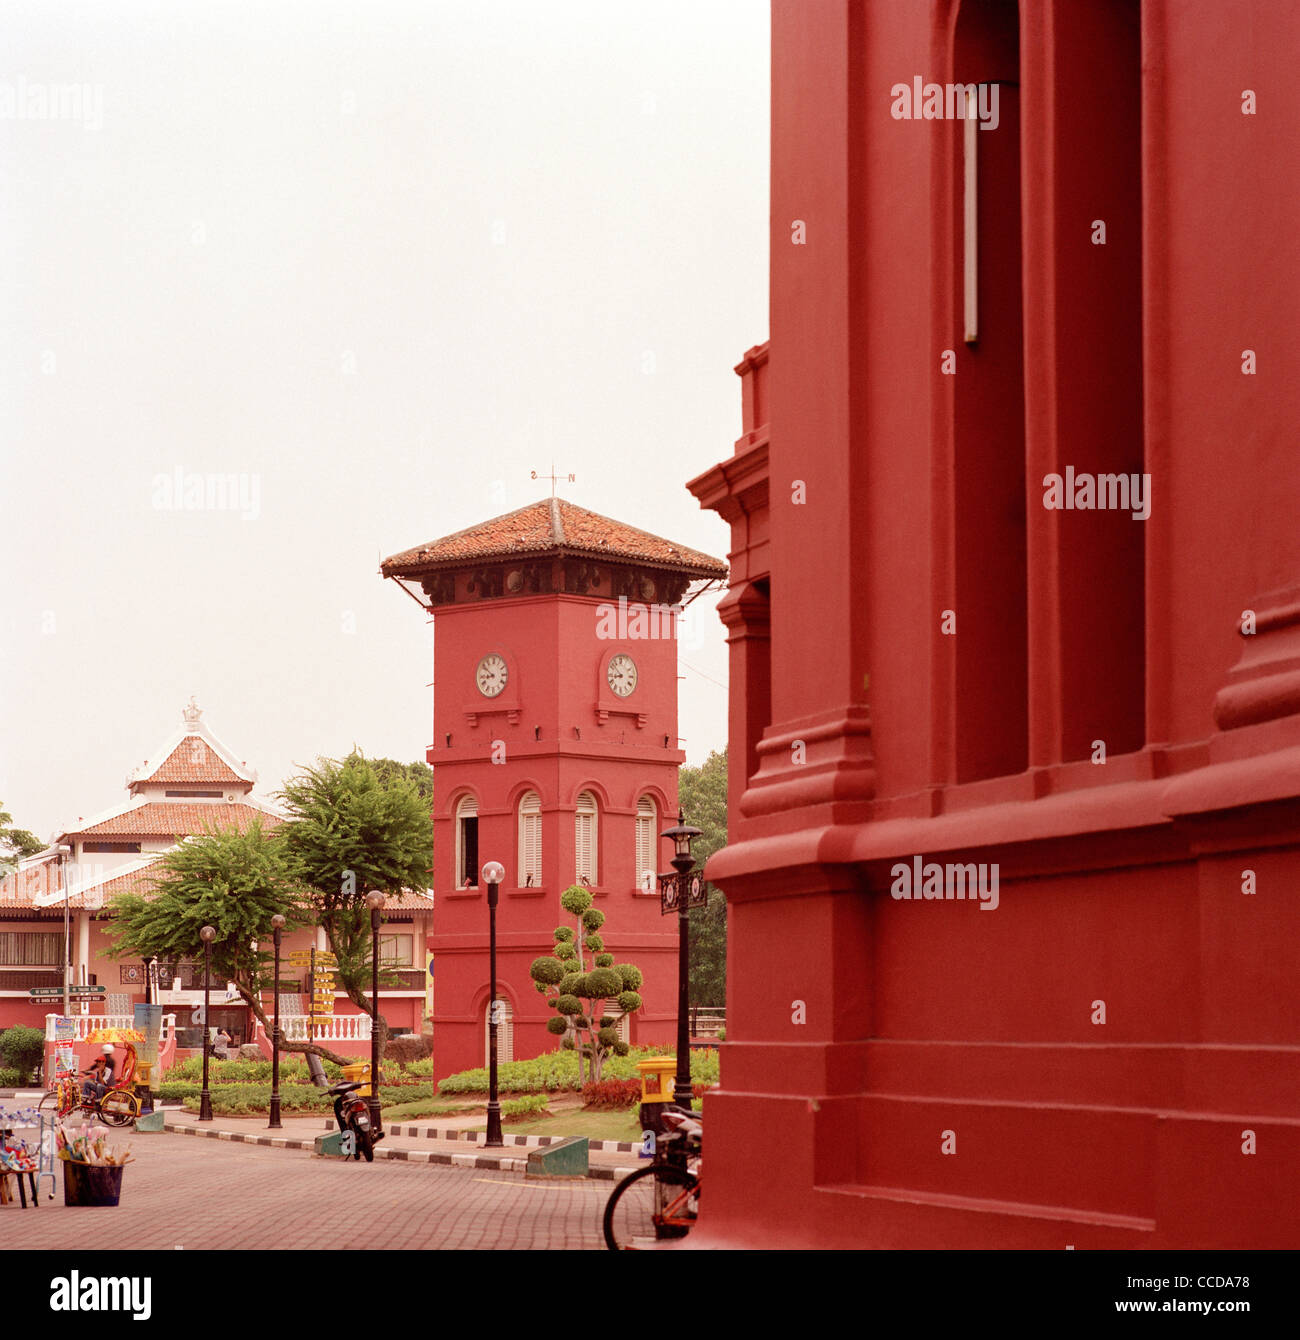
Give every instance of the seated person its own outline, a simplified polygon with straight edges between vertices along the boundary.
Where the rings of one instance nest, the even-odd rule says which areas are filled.
[[[229,1046],[233,1040],[231,1035],[226,1029],[220,1028],[212,1045],[212,1054],[216,1059],[225,1060],[229,1059]]]
[[[101,1099],[113,1083],[116,1076],[116,1064],[115,1049],[112,1044],[103,1044],[102,1053],[83,1074],[89,1075],[83,1087],[83,1100],[89,1101]]]

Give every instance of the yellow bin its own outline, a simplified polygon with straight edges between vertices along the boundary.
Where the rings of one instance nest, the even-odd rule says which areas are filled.
[[[642,1103],[664,1103],[673,1101],[673,1086],[672,1082],[676,1068],[676,1057],[664,1056],[638,1061],[636,1065],[641,1077]]]
[[[363,1087],[355,1091],[357,1096],[368,1098],[371,1094],[370,1080],[371,1076],[371,1066],[369,1062],[346,1065],[341,1067],[344,1082],[361,1082]]]

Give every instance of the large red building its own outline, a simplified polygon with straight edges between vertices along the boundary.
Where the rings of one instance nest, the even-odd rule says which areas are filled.
[[[1300,142],[1300,9],[1259,0],[1039,0],[773,0],[771,338],[741,362],[745,430],[729,458],[689,487],[732,524],[732,586],[722,608],[731,647],[730,844],[708,868],[729,898],[728,1033],[720,1093],[708,1097],[709,1201],[693,1243],[787,1246],[1300,1247],[1300,496],[1295,146]]]
[[[545,1023],[553,1015],[529,977],[529,964],[552,950],[554,927],[572,920],[560,909],[560,894],[576,882],[587,885],[608,921],[601,932],[610,953],[644,970],[643,1009],[622,1022],[629,1042],[671,1041],[676,1015],[677,927],[662,919],[655,877],[672,853],[657,835],[677,818],[677,770],[684,759],[677,736],[677,608],[692,582],[719,580],[727,569],[715,559],[552,497],[391,557],[381,567],[435,617],[433,739],[426,756],[434,771],[434,1007],[434,1062],[438,1078],[486,1063],[489,995],[488,912],[480,870],[490,860],[506,867],[498,911],[498,999],[504,1002],[501,1056],[532,1057],[557,1046]]]

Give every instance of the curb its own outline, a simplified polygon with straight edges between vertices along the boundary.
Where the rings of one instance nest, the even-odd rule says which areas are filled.
[[[479,1141],[484,1134],[480,1131],[467,1131],[453,1128],[427,1127],[394,1124],[387,1127],[391,1134],[412,1138]],[[573,1137],[556,1135],[544,1136],[503,1135],[503,1142],[508,1145],[534,1147],[545,1147]],[[634,1153],[639,1147],[637,1143],[589,1139],[589,1149],[602,1152]]]
[[[523,1173],[527,1170],[527,1160],[496,1155],[448,1153],[425,1150],[400,1150],[381,1146],[374,1151],[376,1160],[390,1160]],[[315,1141],[217,1130],[199,1130],[191,1125],[164,1124],[164,1132],[231,1142],[314,1152]],[[590,1168],[587,1180],[619,1180],[635,1169],[626,1167],[608,1168]],[[391,1127],[390,1132],[397,1135],[397,1127]]]

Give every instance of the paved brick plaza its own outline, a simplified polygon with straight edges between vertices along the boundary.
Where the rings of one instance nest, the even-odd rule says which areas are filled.
[[[528,1183],[520,1173],[378,1161],[370,1165],[322,1160],[308,1153],[166,1134],[133,1139],[137,1160],[125,1169],[121,1204],[115,1209],[76,1209],[63,1206],[61,1170],[53,1201],[45,1181],[39,1209],[0,1206],[0,1248],[189,1249],[236,1249],[369,1247],[379,1249],[603,1249],[601,1218],[610,1182]]]

